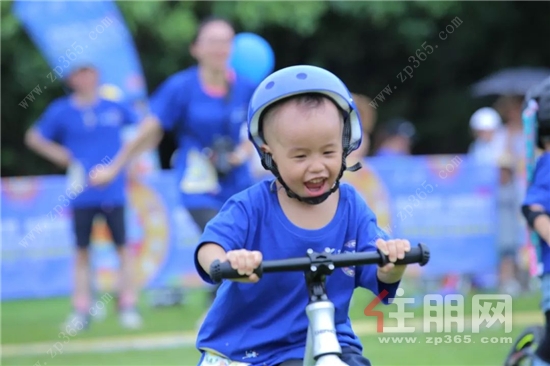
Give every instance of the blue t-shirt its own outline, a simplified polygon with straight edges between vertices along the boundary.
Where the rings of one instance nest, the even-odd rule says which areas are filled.
[[[264,260],[271,260],[305,256],[308,248],[321,253],[328,246],[335,252],[374,251],[376,239],[388,237],[377,225],[375,216],[362,198],[351,185],[343,183],[339,191],[340,196],[336,214],[329,224],[319,230],[308,230],[297,227],[286,217],[280,205],[276,192],[270,188],[273,181],[262,181],[229,199],[219,213],[206,227],[195,255],[195,264],[198,272],[205,281],[211,283],[210,278],[198,263],[196,254],[202,243],[217,243],[227,251],[239,249],[262,251]],[[201,350],[213,350],[235,361],[251,363],[255,365],[275,365],[290,359],[304,357],[308,321],[305,310],[309,298],[303,273],[297,272],[267,273],[258,283],[249,284],[223,280],[210,310],[198,334],[197,348]],[[376,265],[336,269],[326,282],[327,294],[335,306],[335,324],[338,338],[342,346],[354,346],[362,350],[359,339],[353,332],[348,314],[351,297],[356,287],[367,288],[377,295],[385,288],[389,293],[385,300],[394,297],[399,283],[389,285],[378,282]],[[258,357],[249,358],[251,354]]]
[[[34,128],[46,139],[57,142],[69,150],[73,160],[78,162],[83,168],[82,177],[83,181],[68,182],[68,190],[60,199],[60,204],[69,201],[72,207],[98,207],[102,205],[109,205],[116,206],[125,204],[125,173],[121,173],[109,184],[103,187],[93,187],[88,184],[90,175],[96,173],[92,169],[99,164],[103,166],[108,165],[115,157],[122,145],[122,131],[125,126],[136,123],[137,115],[129,108],[122,104],[100,98],[93,106],[87,107],[77,106],[71,96],[56,99],[46,110],[36,123]],[[78,193],[83,188],[83,192]]]
[[[151,97],[150,104],[151,113],[159,119],[164,130],[175,132],[178,149],[175,160],[174,167],[183,204],[187,209],[200,208],[220,209],[224,202],[234,194],[251,186],[254,182],[247,163],[236,167],[227,175],[218,179],[212,178],[204,162],[196,159],[198,155],[202,155],[205,148],[211,148],[215,139],[222,136],[229,137],[235,146],[241,142],[241,129],[246,127],[247,110],[249,101],[256,87],[246,80],[238,77],[231,83],[231,90],[228,96],[213,96],[204,89],[199,78],[198,68],[194,66],[175,74],[166,80]],[[211,180],[215,181],[216,189],[209,189]]]
[[[523,204],[528,205],[538,204],[543,206],[547,214],[550,214],[550,153],[547,152],[540,156],[537,162],[533,179],[529,187]],[[550,248],[546,242],[541,238],[540,240],[542,261],[543,265],[543,273],[550,273]]]

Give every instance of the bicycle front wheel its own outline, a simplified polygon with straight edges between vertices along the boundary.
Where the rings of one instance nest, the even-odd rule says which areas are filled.
[[[545,328],[542,326],[535,325],[537,326],[531,326],[525,329],[518,337],[512,347],[507,357],[504,366],[531,366],[534,354],[538,346],[543,339],[545,334]]]

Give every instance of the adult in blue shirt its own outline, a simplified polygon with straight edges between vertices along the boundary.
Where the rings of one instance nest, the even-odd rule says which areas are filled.
[[[537,141],[538,147],[544,151],[538,159],[532,181],[528,188],[526,196],[522,207],[522,211],[529,225],[538,234],[541,247],[541,258],[543,266],[542,278],[542,308],[546,321],[546,330],[545,337],[539,345],[536,352],[536,356],[533,362],[533,366],[550,366],[550,77],[544,81],[538,95],[533,96],[538,104],[537,118],[538,122]]]
[[[125,176],[122,172],[115,177],[109,185],[99,188],[89,186],[89,180],[109,162],[118,152],[121,147],[122,131],[124,126],[135,123],[135,116],[129,109],[118,103],[100,98],[98,91],[99,72],[93,65],[83,61],[71,65],[66,81],[72,92],[71,96],[61,97],[52,103],[26,135],[25,140],[27,146],[34,151],[62,168],[67,168],[68,178],[67,190],[58,199],[60,206],[71,207],[72,211],[76,243],[75,286],[73,299],[74,313],[70,315],[67,324],[74,328],[86,326],[91,315],[92,296],[90,286],[91,280],[89,250],[93,220],[98,215],[104,216],[117,249],[121,265],[121,291],[119,299],[120,320],[123,326],[134,329],[141,325],[141,318],[136,309],[136,293],[131,252],[126,247],[126,231],[124,218],[125,196]]]
[[[246,114],[249,100],[254,90],[254,85],[232,72],[228,67],[228,61],[234,36],[234,29],[227,21],[217,18],[208,18],[199,25],[197,34],[191,46],[191,53],[198,62],[198,65],[190,67],[169,77],[152,96],[150,102],[150,114],[141,124],[137,137],[123,148],[113,161],[109,168],[99,173],[92,183],[100,185],[110,181],[131,159],[160,141],[163,131],[176,131],[178,148],[174,163],[174,168],[181,197],[181,203],[190,213],[197,225],[202,231],[209,220],[214,217],[226,200],[236,193],[248,187],[253,183],[252,176],[247,163],[253,147],[241,134],[246,128]]]

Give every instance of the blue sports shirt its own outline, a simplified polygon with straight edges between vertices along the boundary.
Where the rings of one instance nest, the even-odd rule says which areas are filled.
[[[226,96],[214,95],[203,86],[199,78],[198,67],[194,66],[177,73],[166,80],[151,97],[150,104],[151,113],[157,117],[165,131],[173,131],[176,136],[178,149],[175,159],[174,167],[183,204],[187,209],[204,208],[220,209],[224,202],[234,194],[253,185],[253,179],[247,163],[236,167],[226,176],[219,179],[213,175],[203,154],[205,148],[211,148],[215,139],[221,136],[229,136],[235,146],[241,142],[242,130],[246,125],[248,103],[256,87],[246,80],[236,76],[231,83],[230,93]]]
[[[91,174],[95,173],[91,170],[98,164],[107,165],[114,159],[122,145],[122,131],[124,126],[136,123],[137,115],[125,105],[100,98],[92,107],[78,107],[69,95],[55,100],[46,110],[34,126],[40,135],[49,140],[57,142],[70,151],[73,160],[77,161],[84,168],[82,173],[84,181],[80,182],[68,182],[68,192],[59,197],[60,205],[67,205],[69,200],[71,206],[78,208],[106,205],[118,206],[126,204],[125,189],[125,172],[120,173],[111,183],[103,187],[94,187],[87,185]],[[78,192],[83,189],[79,195]]]
[[[305,256],[308,248],[321,253],[328,247],[334,252],[374,251],[376,239],[388,237],[377,225],[375,216],[362,198],[351,185],[341,183],[339,201],[336,214],[329,224],[319,230],[308,230],[297,227],[286,217],[279,203],[277,193],[271,189],[272,181],[265,180],[231,197],[219,213],[206,227],[195,253],[195,264],[198,272],[205,281],[211,283],[210,278],[198,263],[197,252],[203,243],[217,243],[227,251],[239,249],[262,251],[264,260],[271,260]],[[237,362],[245,362],[254,365],[275,365],[290,359],[300,359],[304,357],[308,321],[305,311],[308,300],[308,293],[303,273],[298,272],[266,273],[259,282],[254,284],[223,281],[210,310],[198,334],[197,345],[198,350],[213,351]],[[389,292],[384,302],[394,297],[399,283],[387,285],[377,280],[377,266],[362,266],[337,269],[326,281],[327,294],[335,307],[335,324],[338,338],[342,346],[353,346],[362,349],[359,339],[353,332],[348,314],[351,298],[355,288],[362,287],[370,290],[377,295],[385,289]]]
[[[546,152],[538,158],[533,179],[529,187],[523,204],[526,205],[538,204],[543,206],[547,214],[550,214],[550,153]],[[550,273],[550,246],[541,238],[540,240],[542,261],[543,265],[543,273]]]

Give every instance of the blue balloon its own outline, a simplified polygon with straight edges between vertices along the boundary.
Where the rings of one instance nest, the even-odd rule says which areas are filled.
[[[229,60],[230,66],[234,69],[236,73],[258,84],[273,71],[275,64],[275,58],[273,50],[267,41],[260,36],[252,33],[240,33],[235,36],[231,55]]]

